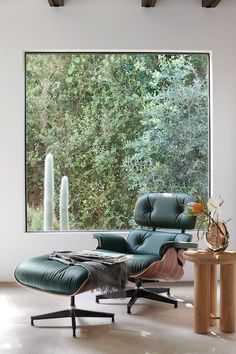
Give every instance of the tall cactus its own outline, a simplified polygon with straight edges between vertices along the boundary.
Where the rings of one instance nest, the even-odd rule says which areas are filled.
[[[60,230],[62,231],[69,230],[69,218],[68,209],[69,193],[68,182],[68,178],[67,176],[63,176],[61,181],[60,196]]]
[[[49,231],[53,230],[54,210],[54,174],[53,157],[51,153],[48,153],[46,157],[45,161],[45,165],[44,186],[44,231]]]

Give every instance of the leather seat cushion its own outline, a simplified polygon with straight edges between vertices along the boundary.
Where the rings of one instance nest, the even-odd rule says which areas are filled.
[[[160,260],[160,257],[153,255],[148,255],[132,254],[133,258],[128,261],[128,264],[129,274],[132,275],[138,274],[142,272],[149,267],[152,263]]]
[[[69,266],[60,262],[48,259],[49,254],[41,256],[32,258],[20,264],[15,270],[14,274],[17,281],[22,284],[39,290],[46,291],[52,293],[67,295],[71,295],[75,293],[88,279],[88,271],[80,266]]]

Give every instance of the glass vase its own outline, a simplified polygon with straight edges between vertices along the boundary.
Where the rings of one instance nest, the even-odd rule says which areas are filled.
[[[211,251],[216,252],[222,252],[228,247],[229,241],[229,235],[225,223],[221,222],[213,222],[208,225],[208,230],[206,233],[206,238],[207,246]]]

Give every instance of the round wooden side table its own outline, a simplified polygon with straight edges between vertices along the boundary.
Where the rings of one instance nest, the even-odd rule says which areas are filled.
[[[215,255],[212,251],[199,249],[197,250],[188,250],[183,253],[184,258],[189,261],[194,263],[194,332],[200,334],[208,334],[210,326],[215,326],[218,318],[220,321],[220,329],[222,332],[231,333],[235,332],[235,273],[236,251],[225,251]],[[216,316],[217,306],[217,291],[216,268],[217,263],[220,265],[220,316]]]

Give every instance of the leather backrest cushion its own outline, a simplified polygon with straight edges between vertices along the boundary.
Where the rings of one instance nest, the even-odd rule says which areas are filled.
[[[134,218],[137,224],[142,226],[151,227],[156,227],[172,229],[193,229],[196,221],[196,217],[188,215],[188,207],[187,205],[189,202],[196,201],[195,197],[182,193],[150,193],[140,197],[137,201],[134,214]]]
[[[172,241],[191,241],[191,235],[180,233],[160,231],[156,231],[141,229],[131,230],[127,239],[127,253],[136,254],[152,254],[159,255],[159,251],[162,245],[167,242]]]

